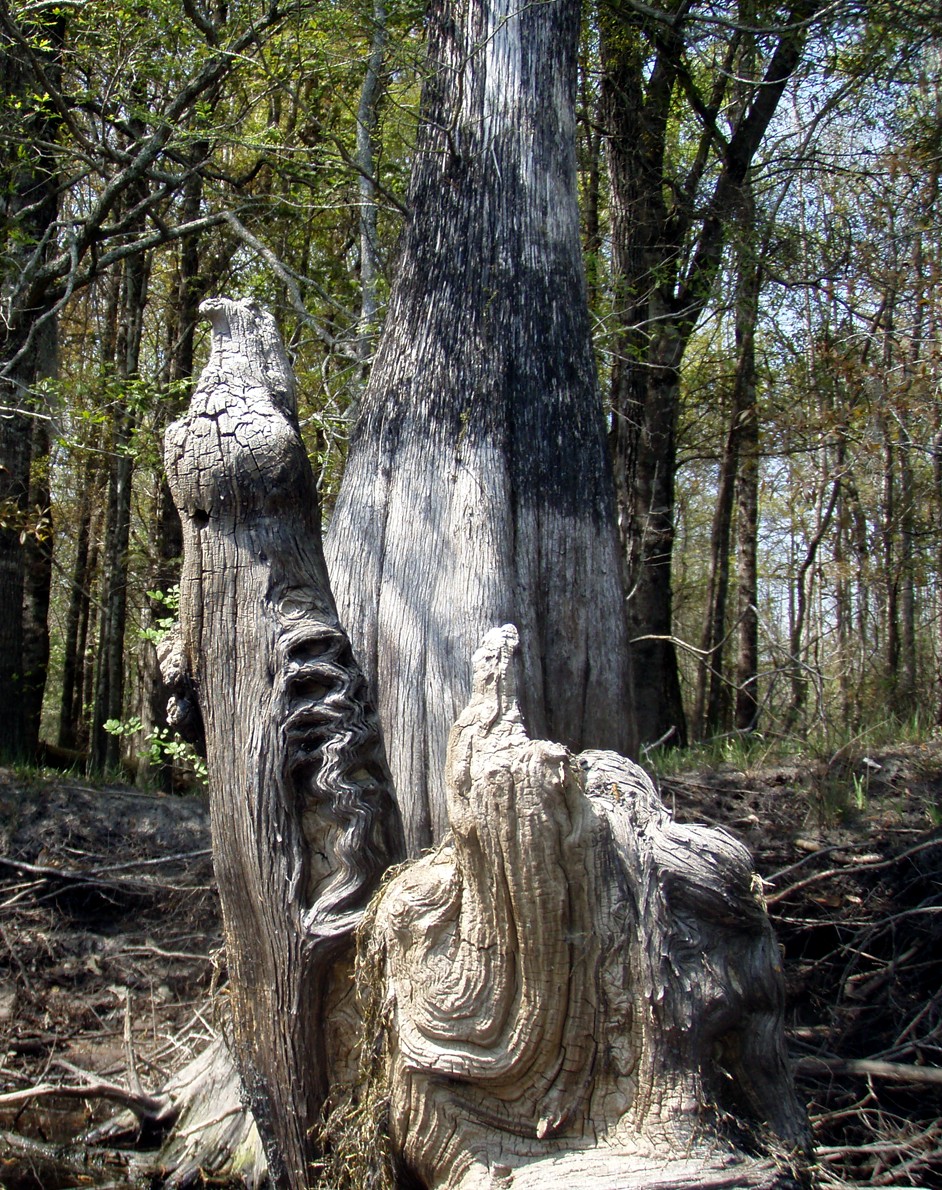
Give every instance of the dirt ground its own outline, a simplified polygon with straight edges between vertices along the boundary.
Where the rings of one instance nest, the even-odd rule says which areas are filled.
[[[770,767],[747,772],[726,769],[662,779],[662,795],[679,819],[727,826],[752,846],[785,955],[789,1037],[800,1093],[807,1100],[817,1142],[819,1186],[942,1187],[942,830],[942,743],[906,746],[821,764]],[[120,786],[93,786],[66,777],[24,778],[0,768],[0,1187],[7,1190],[130,1185],[119,1162],[52,1182],[50,1174],[24,1174],[22,1157],[4,1149],[3,1133],[54,1144],[73,1138],[114,1111],[114,1090],[155,1091],[211,1038],[210,992],[224,976],[220,922],[213,882],[207,806],[201,798],[150,794]],[[71,1097],[23,1098],[27,1087],[71,1086]],[[92,1084],[112,1092],[112,1101],[92,1092]]]
[[[222,940],[210,849],[208,809],[203,798],[154,795],[119,786],[94,787],[64,778],[24,781],[0,769],[0,1077],[5,1095],[33,1085],[55,1083],[79,1087],[95,1081],[126,1086],[129,1075],[148,1091],[161,1087],[169,1074],[210,1040],[212,1022],[206,1019],[211,985],[220,970]],[[0,1129],[51,1143],[69,1140],[115,1111],[115,1103],[99,1096],[43,1098],[0,1108]],[[18,1156],[4,1158],[0,1144],[0,1187],[29,1186]],[[120,1171],[110,1170],[102,1182],[90,1171],[84,1184],[122,1184]]]
[[[784,952],[788,999],[787,1028],[800,1096],[807,1102],[816,1142],[819,1186],[942,1187],[942,829],[942,742],[906,745],[817,764],[771,767],[748,772],[718,771],[662,780],[661,793],[679,818],[728,826],[749,844],[765,882],[768,907]]]

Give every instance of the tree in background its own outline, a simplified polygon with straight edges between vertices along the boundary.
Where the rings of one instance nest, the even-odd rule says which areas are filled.
[[[0,299],[4,305],[0,341],[0,598],[0,703],[5,709],[0,727],[0,754],[24,758],[33,754],[37,744],[49,646],[48,624],[52,526],[48,486],[49,418],[39,387],[56,373],[57,362],[56,324],[35,280],[55,253],[61,180],[54,148],[61,120],[49,94],[36,86],[35,72],[59,85],[65,18],[59,13],[38,12],[26,27],[36,46],[24,60],[21,30],[0,19],[0,117],[3,136],[0,163],[2,218],[0,232]]]
[[[116,14],[99,4],[75,9],[0,8],[0,36],[9,66],[2,114],[6,163],[6,243],[3,283],[4,333],[0,362],[5,388],[0,464],[6,515],[0,543],[0,566],[5,574],[1,680],[3,702],[12,709],[3,729],[3,752],[24,755],[35,750],[44,674],[41,651],[23,637],[42,629],[35,580],[24,590],[28,542],[49,540],[49,518],[42,508],[35,526],[27,515],[33,419],[50,415],[35,396],[36,381],[49,374],[55,325],[74,296],[111,272],[118,302],[114,340],[119,356],[105,363],[122,382],[135,379],[146,294],[147,254],[157,247],[225,222],[228,211],[199,212],[188,222],[181,221],[187,184],[199,172],[214,172],[208,152],[220,143],[219,105],[224,83],[298,7],[273,5],[257,18],[219,12],[211,19],[194,9],[184,21],[170,9],[131,6]],[[121,705],[125,564],[130,474],[113,474],[110,481],[114,514],[109,522],[106,634],[100,649],[109,658],[99,675],[99,706],[113,709]],[[127,424],[118,427],[117,471],[127,472]],[[100,761],[114,759],[100,737],[94,753]],[[207,153],[195,156],[192,148],[202,143]],[[37,657],[29,674],[23,664]]]
[[[929,706],[939,658],[935,456],[938,429],[929,396],[938,377],[935,63],[937,23],[927,0],[858,9],[842,5],[792,29],[772,5],[619,5],[587,19],[579,80],[580,178],[595,335],[616,452],[644,444],[644,463],[674,435],[675,480],[659,465],[645,499],[674,500],[670,582],[657,590],[658,627],[632,627],[652,688],[640,701],[644,715],[668,699],[684,714],[659,715],[668,748],[685,722],[694,737],[759,726],[806,738],[809,725],[864,724],[889,691],[894,709]],[[9,334],[18,326],[54,376],[4,397],[4,516],[6,717],[3,730],[23,743],[25,719],[36,737],[47,629],[52,643],[43,737],[83,754],[93,734],[106,765],[148,750],[147,737],[165,729],[157,707],[152,642],[173,600],[180,538],[161,482],[156,442],[185,399],[201,340],[187,341],[193,303],[213,292],[253,295],[277,312],[302,383],[301,423],[329,516],[345,457],[348,407],[361,395],[395,264],[417,122],[419,14],[411,5],[202,9],[98,1],[78,7],[3,6],[0,19],[13,61],[1,119],[9,188],[4,293]],[[755,103],[768,103],[761,78],[791,32],[806,45],[736,195],[722,190]],[[621,492],[621,525],[663,562],[657,518],[630,512],[644,483]],[[698,310],[669,393],[656,396],[669,370],[650,362]],[[724,248],[711,286],[691,284],[708,224]],[[140,341],[134,372],[120,375],[114,347],[124,320]],[[56,181],[55,208],[14,197],[31,174]],[[616,105],[644,117],[645,137],[618,138]],[[121,520],[104,516],[116,491],[130,510],[126,549]],[[640,615],[645,592],[635,563],[628,604]],[[94,721],[125,724],[120,741],[102,734]],[[757,299],[748,298],[750,257],[761,274]],[[755,401],[746,365],[750,340],[755,357]],[[51,554],[50,524],[69,525]],[[484,178],[481,194],[511,183]],[[141,284],[128,285],[139,256]]]
[[[820,6],[813,0],[799,0],[784,10],[746,2],[717,14],[713,6],[681,1],[654,8],[600,9],[600,26],[611,193],[613,287],[618,325],[611,391],[613,448],[623,538],[629,561],[629,609],[636,680],[634,698],[642,741],[665,739],[682,746],[688,738],[673,637],[671,560],[673,551],[677,424],[683,354],[708,302],[721,267],[729,228],[751,167],[791,77],[802,60],[811,20]]]
[[[63,747],[91,745],[95,766],[114,767],[120,741],[103,728],[141,715],[145,734],[159,724],[152,658],[137,669],[133,655],[166,607],[144,605],[143,590],[172,591],[179,565],[179,535],[172,506],[154,482],[160,434],[185,397],[192,366],[194,307],[207,291],[228,287],[232,269],[294,318],[294,342],[302,351],[314,339],[321,356],[310,359],[330,393],[358,374],[359,261],[348,259],[350,231],[357,226],[357,174],[343,158],[345,138],[353,144],[356,115],[347,101],[362,86],[357,51],[372,35],[371,16],[325,13],[319,24],[303,2],[226,8],[127,5],[116,11],[105,0],[76,9],[43,8],[41,20],[30,7],[2,6],[0,26],[14,64],[3,112],[3,145],[9,150],[4,365],[11,379],[2,419],[4,508],[1,564],[7,567],[3,692],[5,752],[34,753],[45,675],[41,646],[48,619],[41,596],[50,586],[52,538],[41,482],[54,481],[77,528],[57,545],[58,572],[73,576],[56,590],[52,615],[66,601],[54,656]],[[59,379],[39,389],[26,377],[59,329]],[[383,154],[377,150],[373,219],[388,238],[383,183]],[[311,442],[323,461],[341,418],[340,405],[317,419],[330,435]],[[29,445],[42,446],[42,427],[49,427],[56,459],[30,467]],[[386,78],[380,70],[363,115],[387,93]],[[402,99],[411,84],[399,53],[400,82],[388,88]],[[37,178],[44,181],[54,205],[40,201]],[[390,23],[400,33],[415,17],[407,14]],[[309,273],[332,279],[331,295]]]

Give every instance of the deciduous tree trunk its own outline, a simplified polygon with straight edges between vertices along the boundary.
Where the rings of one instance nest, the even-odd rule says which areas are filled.
[[[577,204],[573,113],[579,16],[577,0],[523,6],[511,0],[438,0],[429,15],[429,75],[410,197],[412,212],[382,340],[358,417],[326,549],[341,616],[374,686],[412,854],[442,836],[446,826],[442,773],[448,732],[469,691],[466,660],[488,627],[511,619],[520,627],[525,712],[534,729],[573,746],[602,745],[628,750],[633,744],[621,563],[583,281]]]
[[[90,553],[91,528],[99,466],[98,456],[90,452],[85,458],[77,504],[73,518],[73,531],[75,539],[75,554],[71,570],[65,633],[57,743],[60,748],[74,750],[78,747],[83,719],[82,702],[86,638],[89,613]]]
[[[751,365],[752,401],[745,407],[741,429],[741,461],[736,493],[737,511],[737,632],[735,726],[738,731],[753,731],[758,725],[760,707],[758,685],[759,650],[758,631],[759,622],[758,607],[759,593],[758,572],[759,496],[759,473],[760,457],[759,416],[755,390],[755,363],[754,358]],[[754,342],[749,349],[754,352]]]
[[[50,654],[49,612],[52,581],[53,547],[53,528],[50,488],[50,457],[51,437],[49,420],[44,416],[36,419],[32,427],[30,481],[28,501],[31,529],[25,543],[25,563],[23,611],[23,661],[22,684],[23,741],[26,755],[33,756],[38,752],[44,699]]]
[[[0,63],[12,108],[21,108],[16,129],[4,136],[0,154],[0,301],[3,310],[0,338],[0,707],[0,756],[32,757],[38,737],[38,711],[41,707],[48,655],[48,627],[45,621],[51,570],[51,523],[45,520],[48,536],[41,542],[43,530],[29,505],[34,424],[30,413],[46,411],[34,388],[55,369],[55,322],[29,283],[50,253],[55,241],[60,192],[52,146],[58,137],[58,116],[42,101],[37,102],[31,71],[5,29],[0,34]],[[33,18],[45,41],[41,61],[50,79],[58,83],[65,18],[62,12],[38,13]]]
[[[727,617],[733,525],[737,494],[744,495],[740,474],[744,452],[750,447],[750,437],[757,422],[756,393],[755,341],[761,273],[756,257],[755,212],[749,181],[742,188],[741,239],[737,247],[737,276],[735,306],[735,331],[736,353],[729,427],[720,466],[717,495],[711,532],[710,563],[705,619],[701,642],[703,657],[698,674],[693,722],[697,731],[704,738],[727,729],[731,699],[724,669],[725,641],[729,630]],[[740,613],[747,616],[755,598],[749,574],[741,574],[750,588],[745,599],[740,600]],[[744,674],[743,683],[756,680]]]
[[[0,717],[0,755],[6,759],[25,757],[24,712],[22,695],[24,582],[26,561],[21,534],[27,532],[31,431],[31,419],[20,411],[23,398],[22,387],[12,378],[0,383],[0,405],[4,406],[0,420],[0,704],[6,709]]]
[[[199,319],[199,305],[209,281],[209,270],[201,268],[199,235],[195,233],[181,239],[174,286],[175,301],[166,326],[166,359],[162,382],[167,388],[162,415],[168,422],[184,408],[192,387],[195,332]],[[157,629],[170,614],[165,597],[178,585],[183,550],[180,518],[165,478],[157,476],[154,494],[154,517],[156,532],[153,544],[153,566],[148,592],[157,592],[148,609],[152,626]],[[168,729],[166,701],[155,644],[145,642],[139,653],[140,711],[143,740],[152,732],[162,733]],[[197,220],[203,199],[202,178],[195,172],[184,187],[183,220],[189,222]],[[159,763],[147,766],[139,776],[148,781],[156,780],[168,791],[174,786],[174,761],[165,757]],[[194,159],[206,155],[206,145],[198,143],[194,148]]]
[[[132,410],[125,406],[116,411],[108,485],[108,512],[105,528],[102,577],[102,612],[99,624],[99,638],[91,735],[90,764],[99,771],[116,770],[120,762],[120,737],[105,730],[105,722],[123,719],[125,682],[124,647],[127,618],[128,549],[130,541],[134,463],[131,442],[135,416]],[[127,262],[120,280],[120,294],[114,358],[115,377],[119,382],[133,380],[137,375],[141,345],[143,312],[148,281],[148,260],[138,255]]]
[[[696,39],[697,6],[685,1],[677,5],[605,7],[599,22],[611,186],[612,260],[618,334],[612,379],[613,447],[620,519],[629,565],[629,616],[640,740],[685,744],[686,725],[673,638],[671,569],[674,537],[676,438],[682,357],[718,275],[731,219],[744,182],[789,79],[801,59],[811,20],[821,6],[816,0],[796,0],[782,12],[782,24],[768,41],[747,30],[755,21],[742,12],[743,25],[726,40],[724,66],[714,73],[711,91],[698,95],[690,71],[690,49]],[[682,104],[690,103],[689,114],[703,124],[692,161],[678,153],[672,141]],[[685,162],[671,175],[671,158]],[[715,122],[723,111],[722,134]]]
[[[359,221],[361,305],[358,332],[358,357],[365,366],[372,356],[379,305],[377,289],[380,276],[380,263],[378,247],[378,222],[375,138],[379,107],[383,92],[382,74],[388,38],[384,0],[374,0],[372,19],[372,37],[357,112],[356,145],[356,164],[359,171],[358,186],[360,201]]]

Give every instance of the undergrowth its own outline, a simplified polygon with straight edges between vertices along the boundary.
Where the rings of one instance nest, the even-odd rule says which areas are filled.
[[[659,776],[670,776],[699,771],[726,768],[744,771],[771,765],[788,763],[831,764],[843,759],[865,755],[868,750],[904,744],[918,744],[942,738],[942,729],[923,715],[917,714],[904,719],[888,716],[856,730],[838,728],[831,724],[821,724],[804,734],[769,731],[761,732],[731,732],[692,744],[685,748],[666,747],[642,749],[642,764]]]

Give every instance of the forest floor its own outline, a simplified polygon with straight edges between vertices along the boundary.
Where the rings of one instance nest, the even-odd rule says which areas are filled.
[[[752,847],[785,955],[789,1037],[800,1095],[808,1102],[817,1145],[819,1186],[942,1187],[942,829],[942,742],[884,748],[855,758],[739,771],[728,768],[661,778],[662,794],[679,819],[727,826]],[[205,802],[199,797],[170,797],[64,777],[28,777],[0,768],[0,1187],[6,1190],[65,1190],[66,1186],[129,1186],[121,1156],[113,1151],[71,1174],[48,1160],[55,1145],[74,1138],[113,1112],[122,1092],[154,1092],[211,1038],[211,991],[225,974]],[[23,1137],[40,1142],[24,1156]]]

